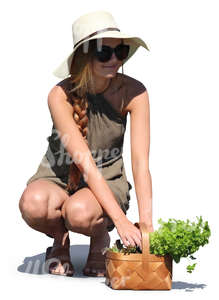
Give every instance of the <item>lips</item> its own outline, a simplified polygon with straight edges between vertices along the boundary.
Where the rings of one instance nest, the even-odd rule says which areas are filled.
[[[104,66],[104,68],[114,68],[118,66],[116,65],[113,65],[109,66]]]

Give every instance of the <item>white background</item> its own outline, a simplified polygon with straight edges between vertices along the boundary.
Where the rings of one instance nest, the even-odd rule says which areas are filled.
[[[219,111],[218,72],[219,68],[218,17],[217,1],[174,0],[158,1],[66,1],[20,1],[1,2],[0,13],[1,53],[0,57],[1,97],[1,239],[1,292],[6,291],[5,298],[11,296],[26,299],[52,298],[53,299],[83,297],[110,297],[132,299],[136,297],[144,299],[148,296],[152,299],[187,297],[194,299],[217,294],[218,236],[216,232],[218,225],[218,209],[219,193],[218,186],[219,154],[218,139]],[[71,255],[78,274],[71,278],[46,274],[40,275],[27,270],[28,261],[43,260],[46,248],[52,245],[52,239],[43,234],[32,229],[23,221],[17,205],[29,177],[33,175],[48,145],[46,137],[50,135],[52,123],[47,104],[47,95],[52,86],[60,80],[51,73],[70,52],[73,44],[71,28],[73,21],[81,15],[96,10],[106,10],[112,13],[121,31],[141,37],[149,45],[150,53],[141,46],[124,67],[125,73],[139,80],[147,87],[150,100],[151,125],[150,168],[152,177],[153,193],[153,219],[154,229],[158,228],[158,219],[162,218],[166,221],[170,218],[196,220],[197,215],[208,221],[212,231],[209,244],[202,248],[194,255],[197,259],[196,270],[191,274],[186,272],[187,259],[183,258],[179,264],[173,263],[173,285],[171,291],[114,291],[104,284],[104,278],[91,278],[80,275],[81,270],[86,261],[89,241],[88,237],[71,232]],[[134,187],[130,157],[129,117],[125,136],[124,153],[125,166],[128,179]],[[138,221],[138,212],[135,189],[131,190],[131,206],[127,215],[132,222]],[[119,237],[116,228],[111,233],[111,244]]]

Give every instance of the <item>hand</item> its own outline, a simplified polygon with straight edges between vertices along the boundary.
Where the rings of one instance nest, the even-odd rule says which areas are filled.
[[[125,247],[130,246],[136,247],[134,246],[139,246],[142,251],[141,239],[142,241],[141,233],[139,229],[131,222],[125,217],[124,219],[114,222],[115,225],[118,233]]]

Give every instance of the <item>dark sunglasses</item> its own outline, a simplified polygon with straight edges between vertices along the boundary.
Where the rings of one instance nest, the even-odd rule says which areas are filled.
[[[102,45],[101,50],[102,51],[98,51],[98,49],[95,51],[94,56],[101,62],[106,62],[110,60],[113,53],[114,52],[118,60],[123,60],[127,58],[129,53],[130,47],[129,45],[123,44],[122,43],[113,48],[111,47],[106,45]]]

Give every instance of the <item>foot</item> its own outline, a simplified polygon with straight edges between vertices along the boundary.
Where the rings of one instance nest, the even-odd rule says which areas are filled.
[[[50,274],[58,275],[73,276],[74,272],[74,268],[71,262],[70,251],[70,240],[67,239],[66,243],[63,245],[54,241],[54,243],[52,247],[48,247],[46,253],[46,261],[48,265],[48,269]]]
[[[86,264],[83,270],[83,275],[87,276],[102,277],[106,276],[105,257],[106,256],[102,254],[102,249],[106,247],[109,247],[110,243],[110,236],[107,230],[100,236],[96,237],[91,237],[90,248]]]

